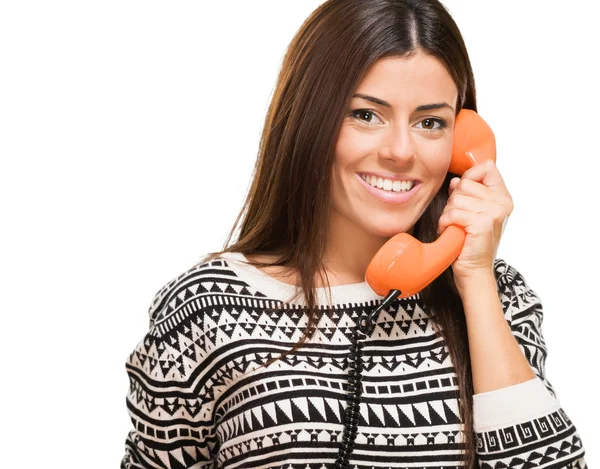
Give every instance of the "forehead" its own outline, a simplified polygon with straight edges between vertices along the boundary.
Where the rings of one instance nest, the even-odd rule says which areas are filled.
[[[389,102],[394,107],[398,107],[429,102],[445,101],[454,106],[458,95],[458,89],[452,78],[441,61],[434,57],[421,53],[419,53],[411,57],[389,57],[381,59],[373,65],[357,88],[357,92],[377,97]]]

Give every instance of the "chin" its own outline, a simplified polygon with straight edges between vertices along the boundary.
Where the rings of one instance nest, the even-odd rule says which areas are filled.
[[[411,229],[404,224],[400,225],[396,225],[388,223],[383,223],[380,225],[370,225],[365,228],[367,232],[375,236],[383,238],[390,238],[394,236],[399,233],[407,232]]]

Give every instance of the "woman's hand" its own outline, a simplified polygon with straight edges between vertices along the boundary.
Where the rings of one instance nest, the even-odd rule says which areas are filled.
[[[504,228],[513,208],[512,198],[507,189],[495,163],[491,160],[487,160],[468,169],[461,178],[455,178],[451,180],[449,190],[449,200],[440,218],[437,232],[442,233],[447,226],[452,224],[464,227],[467,234],[463,248],[459,256],[452,264],[455,281],[458,285],[474,276],[484,273],[488,274],[493,272],[493,265]]]

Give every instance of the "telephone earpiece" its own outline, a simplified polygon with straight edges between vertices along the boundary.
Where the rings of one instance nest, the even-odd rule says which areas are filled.
[[[365,280],[379,296],[390,296],[394,290],[393,298],[403,298],[411,296],[419,292],[435,279],[457,259],[465,242],[466,234],[463,227],[456,225],[449,225],[437,240],[431,243],[422,243],[407,233],[399,233],[387,241],[372,259],[366,271]],[[460,176],[470,167],[487,159],[496,160],[496,146],[495,137],[489,125],[473,110],[462,109],[457,116],[454,129],[452,154],[449,172]]]

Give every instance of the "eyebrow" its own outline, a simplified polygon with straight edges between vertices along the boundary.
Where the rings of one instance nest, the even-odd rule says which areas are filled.
[[[454,112],[454,108],[445,102],[441,103],[435,103],[418,106],[414,111],[424,111],[436,109],[441,109],[446,108],[450,109]],[[364,99],[385,107],[390,108],[392,107],[390,103],[375,97],[358,93],[357,93],[352,97],[356,97]]]

